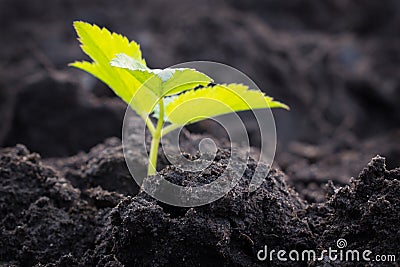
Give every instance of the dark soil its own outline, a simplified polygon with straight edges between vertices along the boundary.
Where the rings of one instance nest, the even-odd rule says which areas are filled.
[[[266,245],[272,249],[322,249],[336,246],[337,238],[346,238],[349,249],[370,250],[375,254],[396,254],[399,262],[400,221],[400,104],[400,2],[396,0],[373,1],[349,0],[311,1],[307,0],[285,1],[274,0],[206,1],[153,0],[149,1],[59,0],[28,1],[20,0],[0,0],[0,33],[3,37],[0,46],[0,184],[0,266],[199,266],[285,266],[284,262],[257,262],[256,252]],[[248,193],[247,185],[256,165],[251,159],[243,178],[235,188],[220,200],[205,206],[190,209],[173,207],[156,201],[139,190],[126,167],[121,145],[121,126],[126,107],[107,87],[87,74],[67,67],[67,63],[84,58],[72,29],[72,21],[78,19],[93,22],[125,34],[140,43],[148,63],[151,67],[164,67],[190,60],[211,60],[229,64],[249,75],[266,93],[288,104],[292,111],[274,111],[279,142],[273,169],[257,192]],[[229,156],[221,132],[208,121],[189,126],[182,136],[182,149],[196,157],[198,142],[205,136],[214,136],[219,148],[217,160],[203,174],[184,173],[173,166],[160,154],[159,168],[164,176],[175,183],[194,186],[215,179],[224,169]],[[259,143],[258,132],[249,114],[242,114],[254,147]],[[355,266],[354,262],[301,262],[298,266]]]
[[[75,175],[67,175],[57,167],[44,164],[37,154],[33,154],[21,145],[1,151],[0,172],[1,178],[1,223],[0,254],[3,265],[14,264],[28,266],[41,263],[50,266],[131,266],[135,265],[154,266],[174,265],[185,266],[201,265],[206,266],[250,266],[259,264],[255,254],[266,245],[279,249],[311,249],[326,248],[334,244],[338,237],[345,238],[353,249],[366,250],[383,254],[394,250],[400,239],[398,230],[400,182],[400,169],[387,171],[384,158],[375,157],[355,180],[348,186],[336,188],[331,184],[327,184],[324,204],[308,204],[286,183],[287,177],[279,170],[272,170],[260,189],[252,193],[248,191],[248,184],[256,165],[254,161],[250,160],[243,178],[236,187],[220,200],[204,206],[189,209],[170,206],[156,201],[144,193],[135,194],[135,184],[121,168],[120,155],[122,148],[110,140],[101,147],[109,153],[106,160],[103,155],[81,155],[91,159],[81,164],[71,164],[71,160],[64,161]],[[229,156],[228,152],[220,150],[217,155],[217,161],[201,174],[185,173],[171,166],[161,171],[165,178],[175,183],[195,186],[211,180],[225,169]],[[78,172],[87,183],[78,187],[72,186]],[[114,185],[104,181],[116,177]],[[344,266],[345,262],[335,262],[332,266]],[[92,173],[101,174],[94,179]]]

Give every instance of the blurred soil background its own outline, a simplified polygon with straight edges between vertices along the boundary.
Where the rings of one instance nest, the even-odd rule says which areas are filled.
[[[288,104],[292,112],[274,110],[279,144],[275,163],[296,181],[331,179],[344,184],[350,177],[356,175],[372,156],[379,154],[385,156],[390,167],[398,166],[400,162],[400,74],[400,2],[395,0],[371,1],[340,0],[318,1],[299,0],[283,1],[274,0],[262,1],[125,1],[111,2],[107,1],[47,0],[38,1],[2,0],[0,4],[1,35],[0,54],[0,146],[11,146],[20,142],[43,157],[71,156],[80,151],[86,151],[108,137],[115,136],[120,137],[124,107],[105,85],[83,72],[69,68],[67,64],[77,59],[85,58],[78,45],[72,26],[73,20],[85,20],[124,34],[140,43],[146,60],[151,67],[165,67],[191,60],[209,60],[228,64],[246,73],[266,93]],[[206,124],[193,128],[197,131],[211,131]],[[253,144],[257,144],[257,135],[249,125]]]

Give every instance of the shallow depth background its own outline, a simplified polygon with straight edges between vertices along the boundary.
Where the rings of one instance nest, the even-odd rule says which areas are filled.
[[[279,144],[275,163],[287,173],[297,187],[313,187],[331,178],[338,184],[346,183],[376,154],[384,155],[390,168],[400,166],[400,74],[400,2],[396,0],[370,1],[331,0],[323,1],[300,0],[284,1],[275,0],[259,1],[250,0],[230,1],[196,1],[158,0],[154,1],[54,0],[31,1],[19,0],[0,0],[1,37],[0,55],[0,146],[10,146],[21,143],[44,157],[65,157],[87,150],[111,136],[120,136],[125,105],[104,85],[85,73],[67,67],[67,63],[85,58],[78,45],[72,26],[73,20],[83,20],[101,25],[139,42],[149,66],[160,68],[191,60],[208,60],[221,62],[237,68],[247,74],[268,94],[288,104],[293,109],[289,112],[274,110]],[[192,131],[207,131],[207,123],[191,127]],[[253,142],[257,144],[257,135],[251,123],[249,129]]]

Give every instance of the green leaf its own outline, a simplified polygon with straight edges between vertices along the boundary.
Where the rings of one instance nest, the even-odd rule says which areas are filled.
[[[148,84],[145,85],[159,96],[162,97],[166,95],[173,95],[193,88],[199,85],[205,85],[213,81],[212,79],[206,75],[193,69],[187,68],[177,68],[155,69],[150,69],[143,65],[138,61],[131,57],[125,54],[117,54],[115,58],[113,58],[110,64],[115,67],[123,68],[129,70],[133,76],[143,83],[152,78],[152,85]],[[156,82],[159,78],[160,81],[160,85]]]
[[[174,71],[171,79],[169,79],[163,83],[163,95],[172,95],[180,93],[184,91],[190,90],[199,85],[206,85],[213,81],[210,77],[194,69],[186,68],[179,68],[175,69],[168,69]]]
[[[247,86],[240,84],[222,84],[185,92],[175,98],[170,104],[166,106],[166,115],[169,121],[174,124],[183,125],[196,122],[208,118],[233,112],[256,109],[267,108],[279,108],[290,109],[284,104],[273,100],[273,98],[266,96],[262,92],[255,90],[250,90]]]
[[[119,53],[111,60],[110,64],[113,66],[127,69],[132,70],[148,70],[149,68],[144,64],[138,60],[135,59],[123,53]]]
[[[166,100],[166,116],[172,123],[180,125],[227,113],[244,110],[262,108],[273,108],[277,107],[289,109],[286,105],[278,102],[258,91],[249,90],[247,86],[236,84],[210,86],[196,90],[192,90],[199,85],[205,86],[213,80],[203,73],[193,69],[185,68],[149,69],[136,42],[130,41],[125,37],[94,25],[79,21],[74,23],[83,50],[94,62],[85,61],[72,63],[71,66],[87,71],[108,85],[111,89],[134,109],[143,118],[154,111],[157,117],[157,104],[160,98],[168,96],[175,96]]]
[[[146,65],[145,61],[142,57],[140,47],[135,41],[129,41],[126,37],[116,33],[112,33],[105,28],[100,28],[96,25],[94,25],[80,21],[75,21],[74,24],[75,29],[78,35],[82,50],[94,61],[99,63],[108,64],[114,58],[116,54],[121,53],[125,54],[134,59]]]
[[[114,67],[125,69],[132,76],[142,84],[142,86],[151,91],[157,96],[161,96],[162,92],[162,79],[158,76],[156,71],[148,68],[140,62],[125,54],[119,52],[116,57],[111,60],[110,65]],[[140,90],[146,90],[141,88]]]
[[[158,100],[157,95],[145,88],[139,94],[143,96],[135,96],[138,89],[142,86],[142,82],[132,75],[125,69],[111,67],[110,62],[117,54],[125,54],[138,62],[146,68],[146,63],[142,56],[139,45],[135,42],[131,42],[125,37],[116,33],[112,33],[105,28],[99,28],[98,26],[83,22],[78,21],[73,23],[80,41],[82,49],[94,62],[81,61],[83,62],[75,62],[70,65],[88,72],[105,83],[120,97],[127,103],[130,104],[135,111],[142,116],[151,113]],[[146,99],[141,99],[144,95]]]

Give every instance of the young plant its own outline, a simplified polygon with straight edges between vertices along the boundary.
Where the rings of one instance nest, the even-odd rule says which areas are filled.
[[[156,166],[160,139],[165,135],[182,126],[212,117],[233,112],[253,109],[268,108],[280,108],[289,109],[286,105],[276,101],[259,91],[251,90],[246,86],[241,84],[214,84],[212,79],[206,75],[194,69],[182,68],[150,69],[143,58],[139,45],[135,41],[130,41],[125,37],[116,33],[112,33],[106,29],[80,21],[75,21],[74,26],[80,41],[82,49],[94,62],[82,61],[75,62],[70,65],[88,72],[105,83],[144,120],[152,138],[150,150],[148,169],[148,175],[154,175],[156,171]],[[158,120],[155,125],[149,118],[150,114]],[[192,105],[183,105],[190,100]],[[179,107],[179,112],[173,111]],[[164,123],[169,123],[165,127]]]

